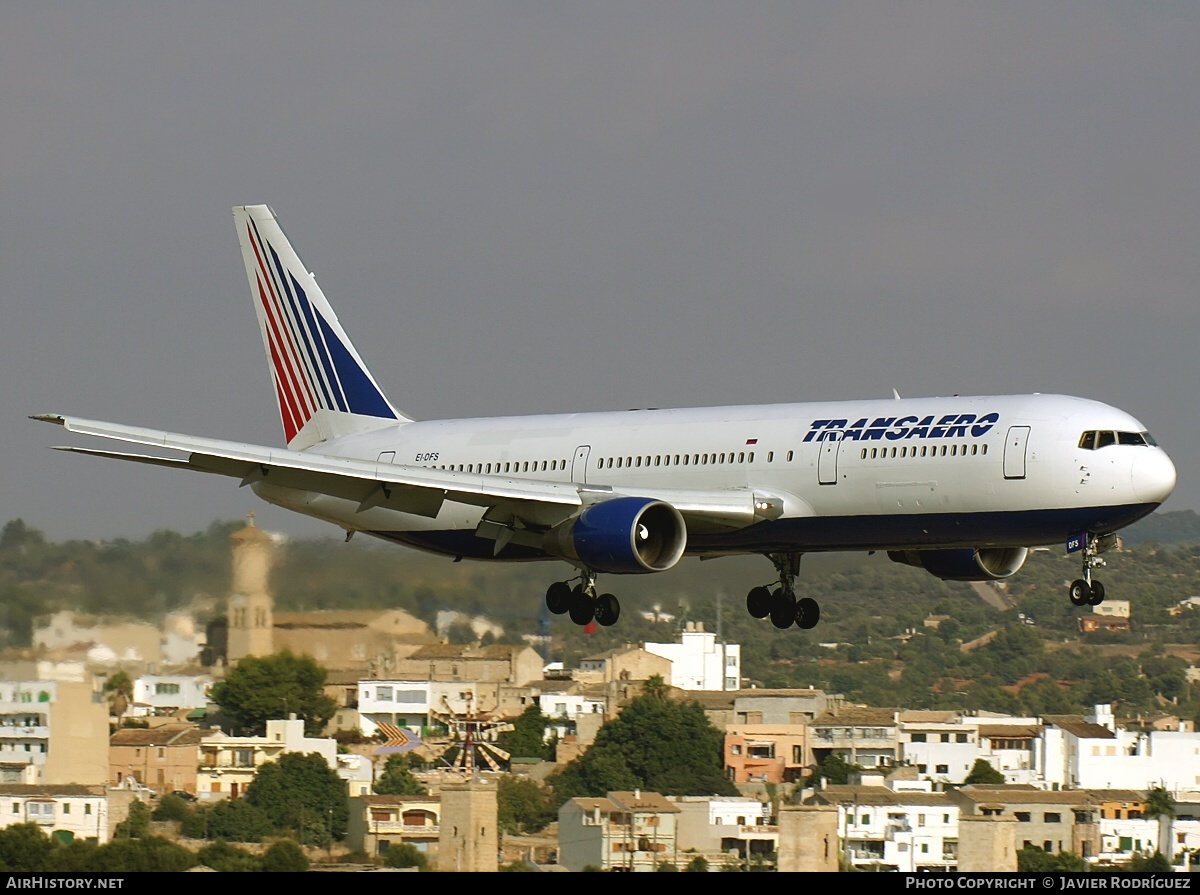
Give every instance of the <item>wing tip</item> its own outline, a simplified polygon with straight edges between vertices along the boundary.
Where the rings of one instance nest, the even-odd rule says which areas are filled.
[[[57,414],[32,414],[28,417],[34,420],[54,423],[60,425],[65,425],[66,418],[64,416]]]

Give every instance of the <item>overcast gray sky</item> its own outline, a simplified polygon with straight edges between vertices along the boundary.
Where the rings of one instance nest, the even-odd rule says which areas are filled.
[[[298,534],[337,533],[261,503],[233,481],[51,452],[73,436],[25,416],[52,411],[269,445],[283,442],[230,212],[234,204],[270,203],[392,401],[417,418],[642,407],[968,393],[1065,392],[1112,403],[1137,415],[1176,460],[1181,482],[1165,510],[1197,509],[1200,234],[1200,3],[510,2],[477,3],[9,2],[0,5],[0,375],[0,522],[19,517],[54,539],[140,537],[162,527],[189,533],[254,509],[264,527]]]

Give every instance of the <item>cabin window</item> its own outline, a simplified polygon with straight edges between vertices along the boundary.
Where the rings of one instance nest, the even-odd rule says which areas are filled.
[[[749,452],[748,455],[748,462],[753,463],[754,461],[754,452]]]
[[[625,460],[626,464],[626,468],[633,468],[633,457],[626,457]]]
[[[792,462],[793,458],[793,451],[789,450],[786,455],[786,458],[787,462]]]
[[[617,467],[618,469],[622,468],[623,464],[623,458],[617,457],[616,459],[617,463]]]
[[[680,461],[680,455],[674,455],[674,463],[675,465],[679,465]],[[685,457],[685,463],[686,461],[686,455]]]
[[[767,460],[768,463],[773,462],[773,451],[769,452],[768,451]]]
[[[722,453],[719,456],[719,462],[724,464],[725,460],[725,455],[726,454]]]
[[[1106,431],[1102,431],[1097,434],[1097,449],[1112,445],[1116,443],[1115,433]]]

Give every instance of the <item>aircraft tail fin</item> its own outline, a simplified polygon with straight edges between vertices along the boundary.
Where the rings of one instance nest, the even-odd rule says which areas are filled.
[[[359,355],[314,278],[291,245],[268,205],[234,206],[233,212],[264,346],[268,359],[287,445],[295,451],[341,436],[410,421],[391,404]]]

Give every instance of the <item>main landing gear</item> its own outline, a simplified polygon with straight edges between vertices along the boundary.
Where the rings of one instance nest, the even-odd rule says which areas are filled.
[[[776,628],[785,629],[793,625],[802,629],[812,629],[820,620],[820,607],[816,600],[807,597],[797,600],[795,593],[795,579],[798,574],[801,557],[799,553],[767,554],[779,573],[778,587],[772,590],[770,586],[755,587],[747,595],[747,610],[753,618],[770,617],[771,622]]]
[[[1086,535],[1082,561],[1082,577],[1073,581],[1069,587],[1068,593],[1071,603],[1076,606],[1099,605],[1105,600],[1105,588],[1101,582],[1091,580],[1092,569],[1105,567],[1107,563],[1098,555],[1114,546],[1116,539],[1114,535],[1097,536],[1090,533]]]
[[[570,581],[552,583],[547,590],[545,600],[547,608],[550,612],[557,615],[568,614],[572,622],[582,627],[594,620],[600,625],[607,627],[613,625],[620,617],[620,603],[611,593],[596,594],[596,574],[589,570],[583,570],[580,583],[572,587]]]

